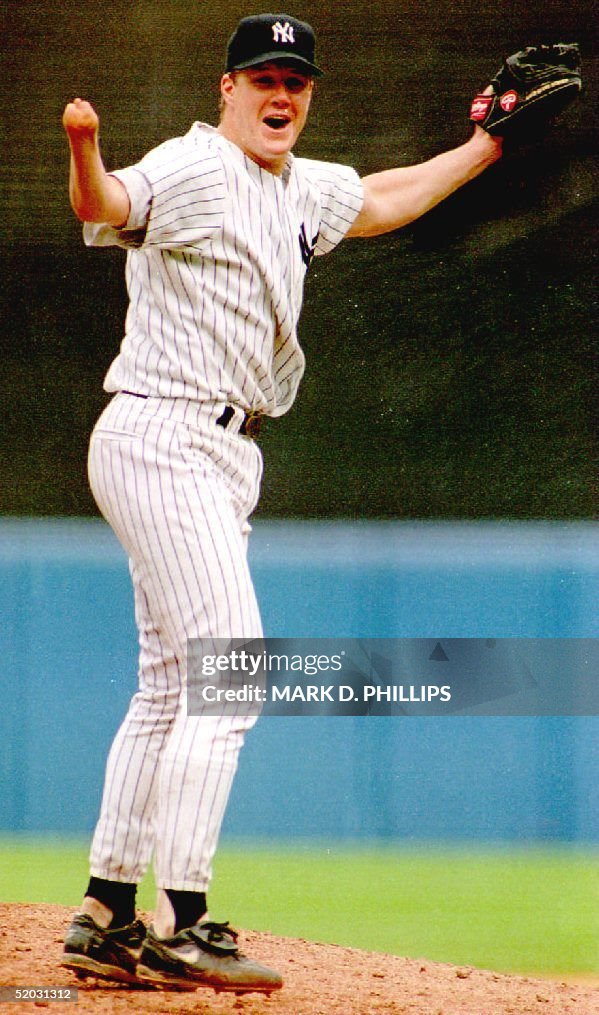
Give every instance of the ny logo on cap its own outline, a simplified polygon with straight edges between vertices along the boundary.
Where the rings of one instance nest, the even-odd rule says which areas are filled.
[[[294,28],[287,21],[283,26],[279,20],[272,27],[274,41],[281,43],[295,43],[294,34]]]

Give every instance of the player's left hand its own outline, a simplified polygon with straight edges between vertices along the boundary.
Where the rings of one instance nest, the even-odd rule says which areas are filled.
[[[488,132],[476,123],[474,125],[474,138],[482,144],[486,144],[495,148],[497,152],[497,158],[502,154],[503,138],[501,135],[495,135]],[[482,97],[494,94],[492,85],[489,84],[481,95]]]
[[[473,99],[470,111],[470,120],[493,136],[524,140],[543,133],[550,121],[578,95],[582,87],[579,45],[559,43],[526,48],[507,57],[487,89]]]

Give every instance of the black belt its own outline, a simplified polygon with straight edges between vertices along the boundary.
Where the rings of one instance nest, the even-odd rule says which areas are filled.
[[[246,413],[239,429],[239,434],[253,438],[258,436],[261,428],[263,414],[256,411],[251,411]],[[233,406],[227,405],[220,417],[216,420],[216,424],[226,429],[235,414]],[[150,396],[123,389],[122,393],[141,398],[146,399]]]
[[[261,429],[263,414],[255,411],[251,411],[246,413],[239,429],[239,434],[253,438],[257,437]],[[216,420],[216,424],[226,429],[235,414],[233,406],[227,405],[220,417]]]

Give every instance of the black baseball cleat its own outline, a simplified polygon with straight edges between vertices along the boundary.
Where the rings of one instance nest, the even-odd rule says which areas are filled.
[[[61,965],[75,971],[80,977],[88,975],[121,982],[137,984],[136,968],[146,934],[146,928],[140,920],[123,927],[114,929],[104,929],[98,926],[90,916],[78,913],[73,919],[65,939]]]
[[[239,994],[258,992],[268,994],[283,987],[281,975],[242,954],[237,945],[237,933],[226,924],[204,921],[169,938],[161,939],[156,937],[151,926],[148,930],[137,969],[137,975],[140,982],[158,987],[192,991],[202,987]]]

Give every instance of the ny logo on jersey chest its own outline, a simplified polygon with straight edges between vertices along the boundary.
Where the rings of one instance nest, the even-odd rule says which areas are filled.
[[[275,42],[282,43],[295,43],[294,34],[294,27],[287,21],[283,26],[279,20],[276,23],[272,25],[273,38]]]
[[[302,259],[307,268],[308,268],[313,257],[318,239],[319,235],[318,231],[313,239],[311,244],[309,243],[304,225],[302,222],[299,235],[299,242]]]

